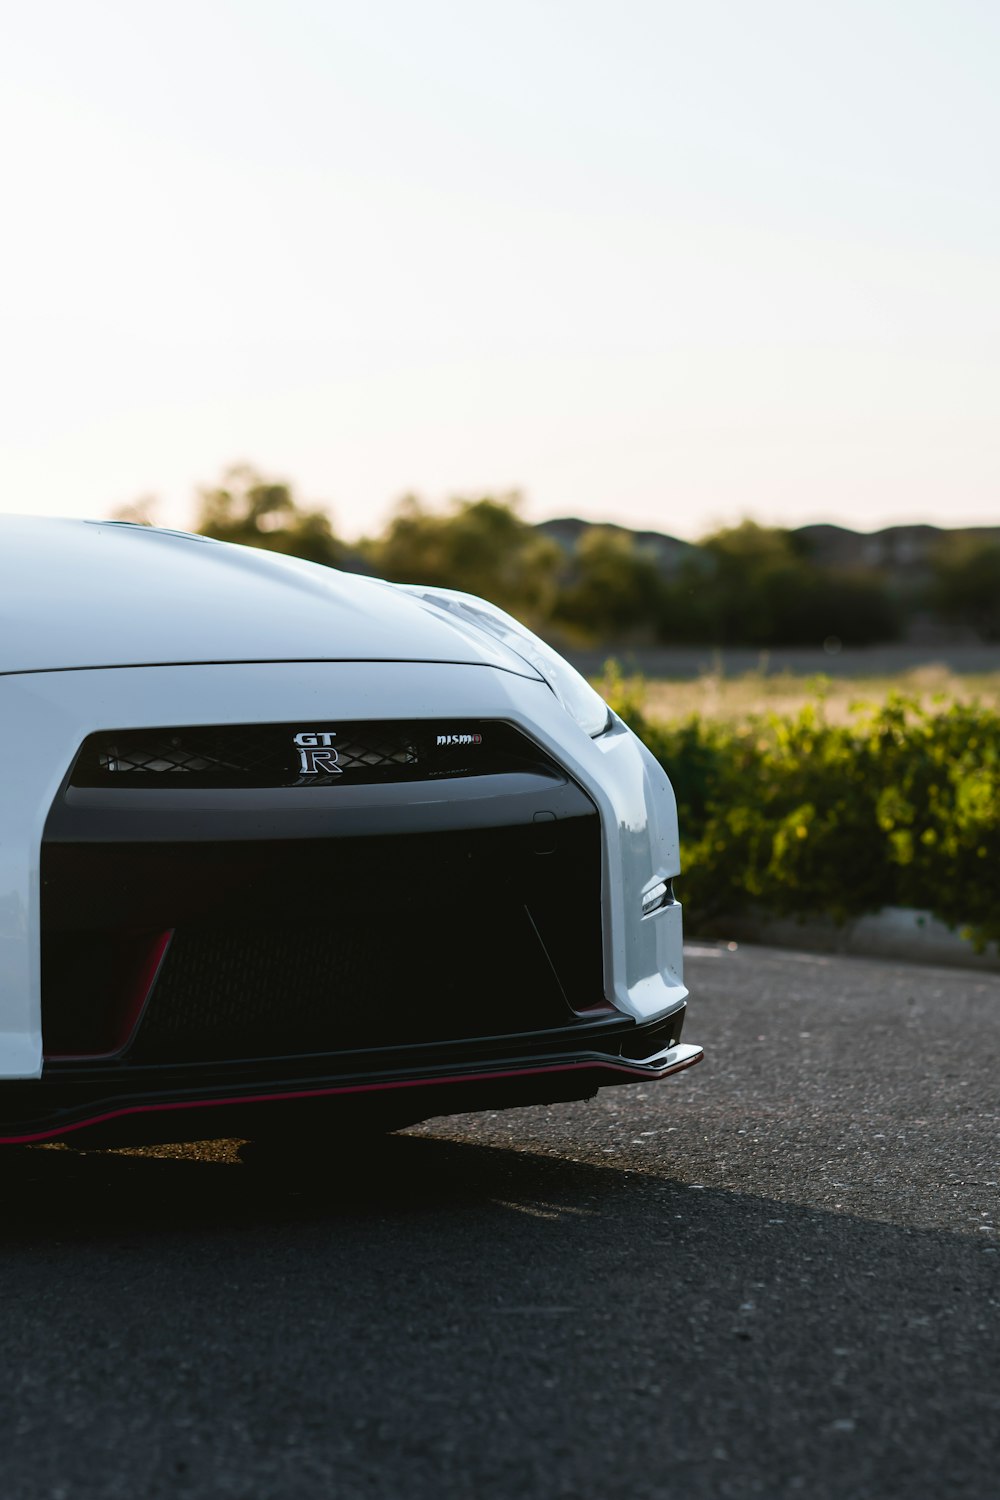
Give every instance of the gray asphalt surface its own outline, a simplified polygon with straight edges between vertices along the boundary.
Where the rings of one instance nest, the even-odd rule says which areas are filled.
[[[30,1148],[3,1155],[0,1468],[3,1497],[487,1497],[978,1497],[1000,1496],[1000,1237],[997,1227],[1000,977],[788,952],[695,948],[689,960],[690,1034],[710,1051],[705,1065],[660,1085],[606,1090],[592,1103],[434,1122],[365,1150],[304,1151],[277,1166],[232,1142],[119,1155]]]

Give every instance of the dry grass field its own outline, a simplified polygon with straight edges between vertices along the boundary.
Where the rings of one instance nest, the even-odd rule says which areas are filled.
[[[833,723],[846,722],[857,704],[882,704],[891,692],[917,699],[926,708],[976,700],[992,708],[1000,709],[1000,672],[960,674],[943,665],[930,664],[889,676],[835,677],[801,675],[785,671],[772,673],[753,671],[737,675],[707,672],[691,680],[645,679],[640,687],[649,719],[677,720],[697,713],[736,724],[755,714],[772,712],[783,715],[794,713],[808,701],[822,700],[826,718]]]

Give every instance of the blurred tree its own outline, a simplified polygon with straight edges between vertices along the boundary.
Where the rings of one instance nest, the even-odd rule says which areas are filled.
[[[429,510],[415,495],[403,498],[382,535],[364,545],[364,553],[374,570],[389,580],[457,589],[477,594],[513,612],[538,621],[549,617],[554,606],[561,553],[558,545],[539,533],[518,514],[521,502],[519,495],[455,500],[446,512]]]
[[[659,567],[654,559],[638,549],[630,532],[594,526],[583,532],[578,541],[555,605],[554,619],[596,639],[615,639],[638,633],[652,636],[657,630],[664,587]]]
[[[958,535],[947,539],[940,548],[935,559],[935,579],[931,592],[931,601],[943,617],[952,622],[972,627],[985,640],[1000,640],[1000,546],[994,543],[984,544],[975,537]]]
[[[335,536],[326,510],[302,506],[287,483],[269,479],[245,463],[228,469],[217,486],[200,490],[196,530],[212,538],[274,550],[331,566],[375,573],[394,581],[449,587],[484,596],[541,628],[550,623],[579,638],[759,646],[819,644],[831,636],[850,646],[895,638],[908,600],[894,601],[877,571],[840,571],[815,564],[795,534],[747,521],[711,535],[671,570],[628,531],[612,526],[580,527],[562,544],[523,520],[519,494],[454,500],[445,510],[432,510],[413,495],[403,498],[381,534],[350,548]],[[939,559],[936,605],[943,614],[973,624],[986,638],[1000,638],[1000,547],[977,545],[974,538],[955,538]],[[156,498],[144,497],[115,511],[117,519],[156,525]]]
[[[729,645],[817,645],[831,637],[855,646],[895,638],[899,632],[898,611],[878,574],[829,570],[818,567],[803,551],[799,539],[788,532],[747,521],[705,538],[701,553],[688,561],[664,591],[661,619],[662,638]]]
[[[290,486],[286,482],[267,480],[249,465],[236,465],[226,470],[220,487],[199,490],[200,507],[195,529],[202,534],[219,540],[264,548],[330,566],[341,566],[347,550],[334,534],[328,514],[322,509],[306,509],[297,502]]]
[[[848,646],[860,646],[897,639],[901,633],[903,612],[880,578],[867,573],[846,571],[824,572],[809,566],[815,585],[808,598],[808,607],[803,611],[800,641],[805,644],[813,644],[832,638]]]
[[[772,644],[782,633],[779,624],[780,615],[788,613],[801,565],[796,558],[787,533],[775,528],[767,528],[747,520],[735,527],[724,529],[707,538],[703,545],[715,568],[705,586],[715,620],[716,638],[723,643]]]

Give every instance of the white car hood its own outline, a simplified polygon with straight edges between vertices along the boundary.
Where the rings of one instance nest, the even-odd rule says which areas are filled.
[[[492,665],[535,679],[535,670],[513,651],[389,584],[248,547],[220,543],[186,533],[124,524],[0,515],[0,673],[211,662],[314,660],[395,660]]]

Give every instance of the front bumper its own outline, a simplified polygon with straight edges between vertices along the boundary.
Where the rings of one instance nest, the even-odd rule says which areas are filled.
[[[568,774],[563,789],[545,788],[544,807],[570,822],[572,797],[583,798],[599,821],[594,904],[579,927],[600,929],[596,995],[582,1000],[583,1007],[623,1026],[642,1028],[678,1012],[687,996],[682,977],[680,908],[672,905],[641,918],[644,893],[679,870],[673,796],[663,772],[634,737],[623,727],[592,741],[570,720],[543,683],[495,668],[437,664],[332,662],[185,666],[16,675],[0,678],[0,917],[0,1079],[0,1117],[14,1123],[6,1138],[25,1139],[21,1124],[56,1132],[94,1118],[96,1108],[134,1114],[210,1105],[201,1095],[189,1103],[190,1078],[158,1102],[132,1097],[139,1078],[89,1079],[103,1091],[76,1100],[58,1093],[67,1082],[44,1039],[42,985],[44,829],[79,745],[92,733],[125,725],[139,728],[175,723],[309,722],[335,713],[341,719],[454,717],[458,706],[471,718],[502,718],[532,737]],[[288,815],[306,837],[308,824],[320,825],[380,813],[398,830],[409,819],[436,827],[482,827],[496,790],[485,776],[474,790],[475,807],[461,806],[455,786],[359,789],[358,808],[338,797],[339,812],[312,794],[298,807],[283,792],[280,814],[233,794],[224,816],[244,823],[239,839],[278,838]],[[343,1084],[336,1072],[306,1079],[293,1072],[241,1080],[234,1096],[229,1076],[211,1085],[213,1109],[229,1108],[218,1100],[244,1100],[244,1082],[254,1098],[318,1088],[325,1099],[362,1087],[369,1093],[436,1088],[449,1090],[484,1083],[468,1041],[457,1074],[407,1070],[406,1078]],[[581,1017],[569,1048],[525,1060],[509,1033],[489,1063],[498,1088],[544,1066],[549,1079],[582,1084],[637,1073],[664,1047],[624,1060],[620,1051],[579,1051]],[[232,836],[202,807],[178,836],[204,842]],[[140,819],[134,843],[157,845],[176,835],[157,830]],[[379,939],[389,948],[399,938],[391,903],[387,901]],[[70,846],[77,836],[70,820],[59,836]],[[128,840],[124,814],[113,837]],[[157,1080],[144,1073],[142,1087],[156,1090]],[[488,972],[494,955],[484,951],[481,968]],[[476,1077],[466,1080],[471,1056]]]
[[[606,1018],[553,1032],[382,1052],[251,1064],[174,1068],[47,1068],[41,1082],[10,1084],[3,1089],[0,1144],[28,1144],[65,1139],[81,1146],[127,1145],[217,1137],[252,1137],[262,1131],[317,1129],[348,1122],[395,1128],[437,1115],[589,1098],[602,1086],[663,1078],[702,1061],[702,1048],[681,1043],[685,1006],[664,1019],[639,1025],[623,1018]]]

